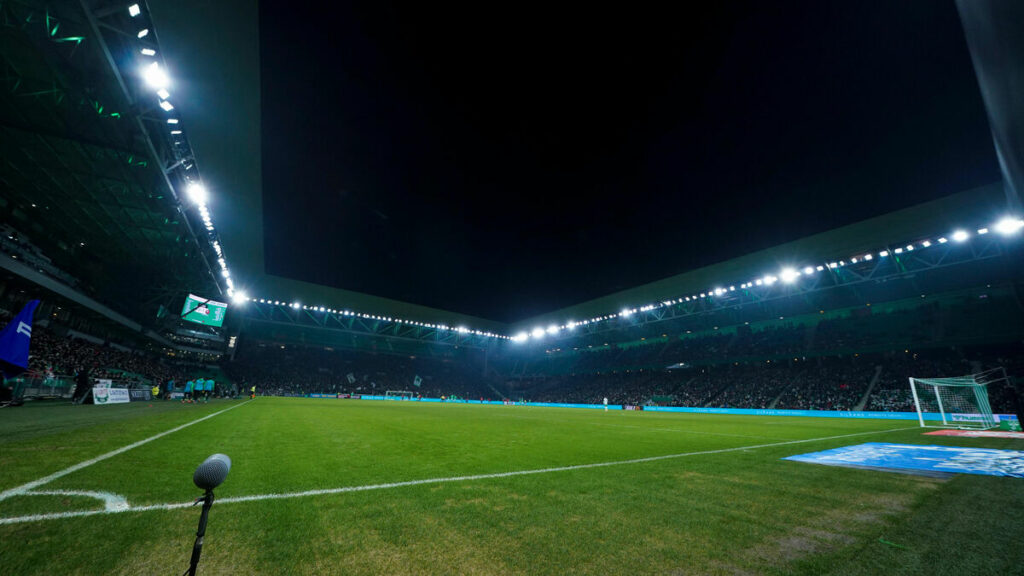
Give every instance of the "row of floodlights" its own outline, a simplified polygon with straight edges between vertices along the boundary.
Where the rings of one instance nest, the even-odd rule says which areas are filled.
[[[634,308],[626,308],[615,314],[602,315],[583,321],[569,321],[562,325],[552,324],[547,327],[538,326],[528,332],[522,331],[509,339],[514,342],[525,342],[531,338],[538,340],[550,335],[556,335],[565,330],[573,330],[577,327],[619,318],[627,318],[636,313],[719,296],[736,291],[737,285],[730,285],[726,287],[717,287],[701,293]],[[835,269],[858,263],[872,261],[876,256],[874,252],[852,257],[848,260],[833,261],[825,264],[800,268],[791,266],[782,268],[777,275],[770,274],[739,285],[740,289],[750,289],[756,286],[771,286],[778,282],[785,284],[795,284],[801,276],[811,276],[829,269]],[[968,230],[958,229],[949,235],[940,237],[934,242],[928,239],[892,249],[881,250],[876,253],[878,258],[887,258],[893,255],[899,255],[919,249],[926,249],[936,244],[945,244],[951,240],[956,243],[966,242],[972,235]],[[1024,228],[1024,219],[1008,215],[990,227],[1004,236],[1012,236]],[[991,231],[987,226],[977,229],[977,235],[986,235]]]
[[[211,239],[211,244],[216,254],[221,274],[228,288],[229,297],[235,298],[234,284],[221,246],[215,238],[215,228],[207,205],[208,195],[206,188],[200,183],[186,177],[186,194],[196,206],[205,228]],[[154,90],[158,98],[158,106],[169,114],[175,109],[171,103],[168,89],[171,83],[168,74],[160,65],[159,61],[155,60],[144,65],[142,69],[142,76],[147,85]],[[181,136],[182,130],[178,127],[179,119],[170,115],[165,121],[171,126],[170,132],[171,136]],[[144,46],[139,51],[144,57],[156,58],[156,52],[151,46]],[[143,13],[138,3],[128,6],[129,15],[134,18]],[[141,39],[147,37],[150,32],[148,28],[138,30],[137,37]],[[186,164],[186,169],[191,167],[191,164]]]
[[[348,317],[355,317],[372,320],[384,321],[393,323],[454,332],[501,339],[510,339],[506,336],[484,331],[471,329],[464,326],[455,327],[437,323],[427,323],[388,316],[368,314],[344,309],[337,309],[321,306],[312,306],[304,305],[298,302],[290,302],[250,297],[242,291],[235,291],[233,299],[234,304],[242,304],[249,302],[289,307],[298,310],[303,310],[333,314]]]

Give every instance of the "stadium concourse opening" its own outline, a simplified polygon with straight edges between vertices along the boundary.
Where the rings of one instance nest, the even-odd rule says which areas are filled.
[[[1024,77],[1024,7],[996,0],[887,7],[818,3],[767,8],[762,2],[676,9],[519,7],[514,11],[342,3],[309,13],[278,2],[21,0],[0,4],[0,337],[0,572],[15,574],[243,573],[248,574],[914,574],[1017,573],[1024,564],[1024,529],[1010,511],[1023,507],[1024,213],[1020,202],[1022,121],[1013,87]]]

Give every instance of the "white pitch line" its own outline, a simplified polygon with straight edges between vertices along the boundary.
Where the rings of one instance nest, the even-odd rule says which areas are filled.
[[[286,493],[276,493],[231,497],[215,500],[220,503],[235,503],[296,498],[396,488],[421,485],[492,479],[541,474],[643,463],[693,456],[708,455],[845,438],[915,429],[919,426],[880,430],[825,437],[787,441],[765,444],[648,457],[632,459],[548,468],[451,477],[423,479],[390,483],[323,489]],[[181,509],[193,506],[193,502],[174,503],[138,506],[117,510],[98,510],[65,512],[6,518],[0,518],[0,525],[118,513]]]
[[[129,505],[124,497],[113,493],[94,491],[58,490],[49,490],[45,491],[31,491],[23,493],[23,495],[42,496],[74,496],[95,498],[104,501],[105,511],[119,511],[128,509]]]
[[[118,455],[180,430],[209,419],[248,403],[250,401],[246,401],[241,404],[236,405],[192,421],[172,429],[157,434],[148,438],[74,465],[45,477],[5,491],[0,492],[0,501],[19,495],[57,479],[102,461]]]

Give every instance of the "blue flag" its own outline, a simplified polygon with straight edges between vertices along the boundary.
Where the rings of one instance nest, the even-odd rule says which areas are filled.
[[[31,337],[33,314],[40,300],[33,300],[28,302],[18,315],[0,332],[0,368],[5,378],[12,378],[26,370],[28,366],[29,346]]]

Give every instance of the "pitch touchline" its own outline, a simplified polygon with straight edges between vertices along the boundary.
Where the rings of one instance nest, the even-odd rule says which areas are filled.
[[[625,460],[506,472],[405,481],[399,482],[303,491],[299,492],[281,493],[229,497],[215,500],[219,503],[233,503],[294,498],[396,488],[429,484],[448,483],[512,477],[642,463],[693,456],[707,455],[844,438],[914,429],[918,426],[872,431],[825,437],[787,441],[756,445],[647,457]],[[174,503],[138,506],[118,509],[96,510],[55,513],[8,518],[0,518],[0,525],[54,519],[59,519],[107,514],[188,508],[194,506],[193,502]]]
[[[0,501],[19,495],[64,476],[123,453],[170,434],[211,418],[250,402],[246,401],[241,404],[236,405],[203,417],[145,439],[69,467],[45,477],[5,491],[0,492]]]

